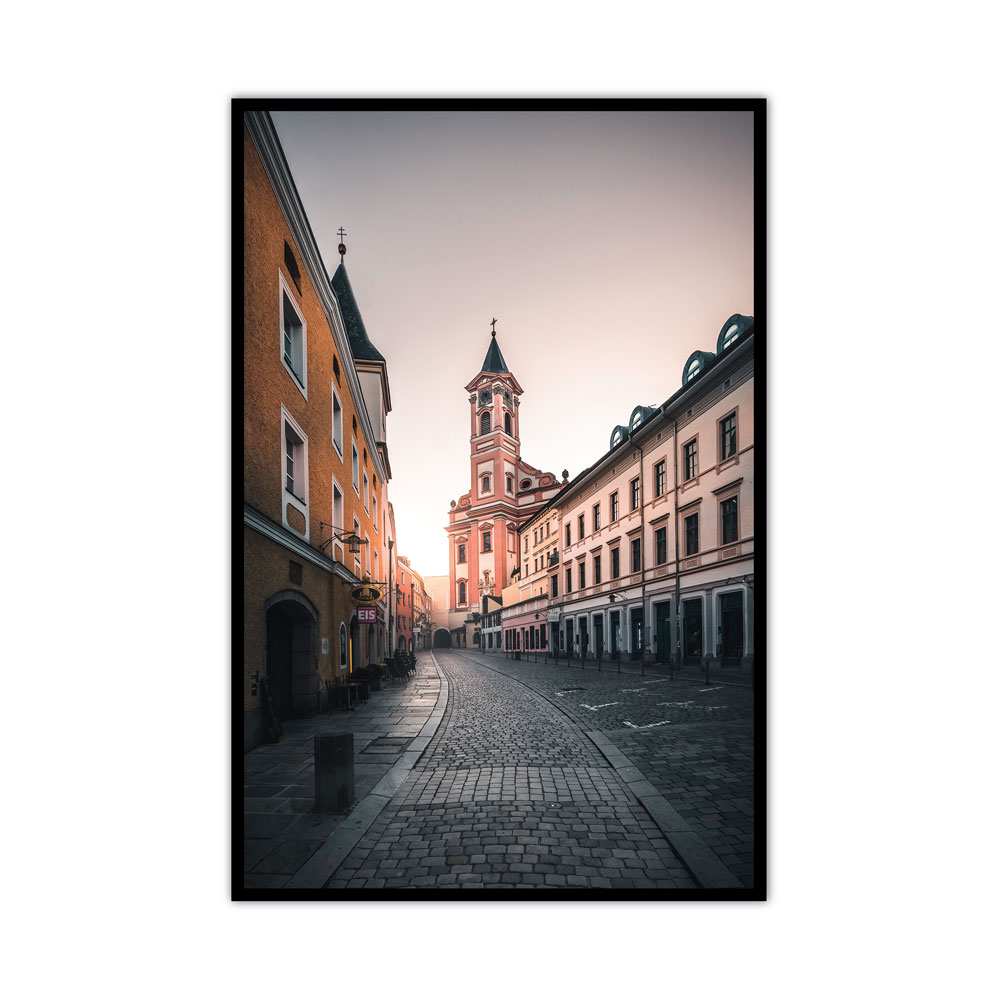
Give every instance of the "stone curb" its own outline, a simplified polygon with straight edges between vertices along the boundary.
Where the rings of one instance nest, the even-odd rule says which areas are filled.
[[[440,680],[439,696],[434,709],[417,736],[411,741],[408,749],[401,754],[399,759],[364,798],[357,802],[351,812],[301,868],[289,879],[283,888],[321,889],[333,875],[388,804],[409,775],[441,723],[449,700],[449,688],[448,683],[431,650],[427,650]]]
[[[742,883],[728,868],[698,834],[693,831],[677,811],[644,775],[612,742],[603,732],[597,730],[589,731],[583,733],[589,738],[655,822],[677,855],[702,888],[711,889],[745,888]],[[531,691],[544,699],[578,726],[580,722],[553,700],[525,684]],[[513,680],[517,679],[488,664],[481,664]],[[467,657],[473,663],[480,662]]]

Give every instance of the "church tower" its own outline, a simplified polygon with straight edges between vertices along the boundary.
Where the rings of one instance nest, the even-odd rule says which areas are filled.
[[[490,342],[481,369],[465,387],[470,408],[470,444],[469,491],[452,503],[447,529],[449,540],[450,609],[461,621],[469,611],[478,611],[483,596],[499,596],[518,566],[517,528],[562,488],[555,476],[533,467],[522,459],[519,420],[521,397],[524,390],[507,365],[498,343],[494,319]]]

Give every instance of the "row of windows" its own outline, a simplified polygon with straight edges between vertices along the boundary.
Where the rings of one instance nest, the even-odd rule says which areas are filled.
[[[492,551],[492,538],[490,530],[485,530],[480,532],[481,544],[480,552],[488,552]],[[466,543],[458,543],[456,561],[459,565],[467,562],[467,548]]]
[[[721,545],[735,543],[739,537],[738,512],[738,497],[732,496],[720,502]],[[684,556],[695,556],[700,550],[700,529],[699,512],[683,517],[684,533]],[[667,563],[667,528],[663,526],[654,532],[654,555],[656,566]],[[642,569],[641,539],[635,537],[630,544],[630,572],[635,573]],[[620,578],[620,548],[616,546],[609,550],[610,560],[610,579]],[[602,583],[602,556],[596,553],[592,559],[594,586]],[[586,588],[586,560],[580,560],[577,565],[577,589]],[[565,569],[565,588],[567,594],[573,590],[573,567],[568,565]],[[558,597],[558,574],[550,578],[551,592],[550,597]]]
[[[504,642],[506,650],[537,649],[547,649],[547,624],[541,624],[530,628],[512,628],[504,631]]]
[[[719,421],[720,462],[732,457],[737,453],[737,433],[736,410]],[[690,481],[698,475],[697,436],[683,445],[684,481]],[[665,496],[667,485],[665,460],[661,460],[653,467],[653,480],[654,498]],[[641,480],[638,476],[630,481],[630,511],[638,510],[641,502]],[[611,523],[617,521],[620,515],[618,491],[613,491],[609,498]],[[601,502],[593,505],[591,522],[593,533],[601,528]],[[585,515],[581,513],[577,518],[577,541],[586,538]],[[567,547],[572,543],[571,525],[567,523],[565,527],[565,540]]]
[[[281,330],[281,360],[301,392],[307,399],[307,375],[306,324],[283,274],[279,271]],[[284,448],[284,475],[285,491],[292,500],[308,524],[308,439],[286,410],[282,409]],[[361,471],[357,445],[352,439],[352,484],[357,496],[362,499],[366,513],[370,513],[375,532],[379,533],[378,480],[373,477],[370,484],[367,471]],[[331,442],[338,456],[343,460],[343,405],[335,384],[331,381]],[[344,528],[343,493],[335,478],[333,484],[333,523],[339,530]],[[286,242],[285,259],[294,279],[297,273],[293,253]],[[336,383],[340,382],[340,366],[335,355],[333,360]],[[352,419],[353,431],[357,432],[357,417]],[[368,462],[368,450],[364,448],[364,465]],[[360,525],[355,518],[355,531],[359,531]],[[366,564],[370,560],[366,547]]]
[[[492,422],[491,413],[488,409],[481,413],[480,420],[480,434],[483,435],[490,433],[492,429]],[[512,436],[512,427],[511,416],[509,412],[504,412],[504,432],[508,435]]]
[[[481,494],[486,494],[491,492],[491,477],[488,473],[481,476]],[[514,495],[514,481],[513,476],[508,474],[505,478],[506,492],[510,495]]]

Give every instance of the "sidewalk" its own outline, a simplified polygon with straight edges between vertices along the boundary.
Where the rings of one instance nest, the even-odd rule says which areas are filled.
[[[397,762],[435,711],[442,685],[430,655],[422,652],[417,655],[417,675],[405,683],[385,684],[381,691],[372,691],[368,702],[351,711],[283,722],[284,734],[279,744],[264,744],[244,755],[244,888],[281,888],[291,879],[350,815],[321,815],[314,812],[313,735],[354,733],[356,804],[361,802]]]

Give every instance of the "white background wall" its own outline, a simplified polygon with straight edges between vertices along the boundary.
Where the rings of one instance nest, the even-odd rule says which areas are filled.
[[[996,685],[982,636],[995,615],[995,542],[927,548],[935,511],[911,501],[913,475],[952,460],[951,490],[979,489],[984,435],[954,435],[954,414],[964,425],[992,429],[998,347],[992,323],[995,276],[995,40],[977,3],[935,8],[850,2],[831,8],[788,4],[544,6],[514,2],[501,19],[463,3],[377,7],[301,3],[289,18],[236,3],[139,8],[121,3],[19,7],[8,21],[14,45],[3,62],[7,129],[21,155],[7,157],[5,272],[18,277],[8,329],[37,332],[44,302],[46,347],[61,360],[44,378],[12,378],[2,399],[9,420],[30,413],[33,448],[18,449],[18,481],[31,483],[31,506],[9,489],[3,511],[8,526],[73,524],[73,535],[12,529],[7,536],[8,613],[20,626],[7,634],[7,680],[4,746],[8,752],[7,795],[19,812],[9,831],[5,901],[16,915],[5,972],[15,995],[66,996],[96,980],[103,998],[299,994],[330,985],[329,939],[371,906],[229,903],[230,371],[229,97],[235,94],[751,94],[769,97],[770,728],[768,741],[770,901],[765,904],[560,906],[452,904],[378,908],[435,930],[393,940],[354,941],[354,960],[336,971],[340,988],[361,994],[378,967],[385,994],[482,997],[678,993],[706,998],[985,997],[994,990]],[[879,571],[878,614],[846,616],[837,643],[816,642],[864,578]],[[107,504],[108,428],[141,503]],[[864,490],[865,504],[841,504],[824,530],[822,574],[812,545],[816,496],[835,503],[848,486]],[[46,780],[64,774],[68,749],[77,772],[115,775],[115,796],[94,796],[91,784]],[[518,963],[489,975],[496,943],[517,927]],[[103,678],[33,712],[40,685],[66,691],[83,673]],[[188,586],[197,566],[197,613],[162,619]],[[593,220],[595,273],[620,238]],[[50,567],[64,562],[67,542],[74,554],[55,616]],[[177,664],[201,677],[198,697],[178,697]],[[447,941],[448,962],[414,979],[438,940]],[[115,594],[116,649],[103,642],[108,594]],[[517,233],[495,233],[495,253],[516,253]],[[180,705],[200,740],[177,738]],[[951,603],[963,606],[967,625],[947,628]],[[125,332],[107,351],[109,313]],[[901,433],[900,415],[911,415],[920,433]],[[600,916],[601,949],[585,950]],[[128,540],[109,560],[106,539]],[[193,494],[191,455],[203,473]]]

